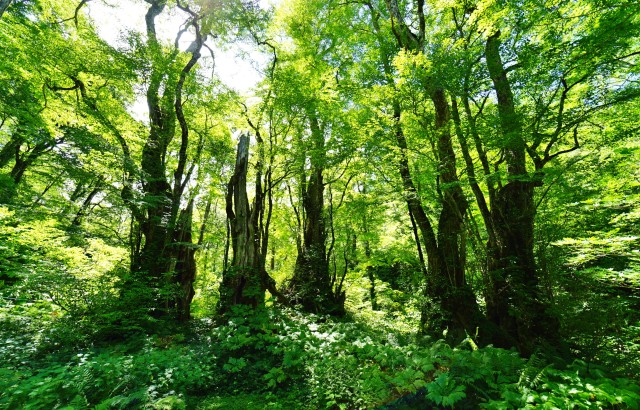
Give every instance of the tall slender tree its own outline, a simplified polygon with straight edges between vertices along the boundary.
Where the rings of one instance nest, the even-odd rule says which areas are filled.
[[[398,168],[410,213],[421,235],[427,258],[427,273],[425,295],[427,300],[422,317],[422,326],[425,331],[437,335],[448,328],[457,339],[466,333],[474,333],[483,319],[473,293],[467,282],[465,274],[463,237],[465,228],[463,223],[468,205],[458,179],[455,153],[451,132],[451,114],[443,79],[429,75],[422,86],[432,105],[435,116],[433,126],[435,143],[433,147],[438,169],[437,182],[440,205],[437,226],[433,226],[418,192],[410,167],[407,153],[409,149],[402,123],[403,106],[397,96],[393,104],[393,131],[399,151]],[[417,1],[413,16],[418,23],[418,29],[415,33],[406,22],[407,18],[396,0],[385,1],[388,23],[396,42],[396,50],[401,50],[409,55],[422,54],[427,41],[425,29],[426,20],[424,1]],[[381,40],[387,34],[381,30],[381,19],[385,17],[376,6],[369,2],[367,6],[371,14],[371,23],[378,37],[381,58],[388,84],[393,87],[396,76],[392,67],[392,56],[387,49],[387,44]]]

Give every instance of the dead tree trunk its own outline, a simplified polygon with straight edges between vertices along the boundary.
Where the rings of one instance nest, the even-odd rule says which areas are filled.
[[[228,313],[234,305],[245,305],[254,308],[264,304],[265,293],[267,286],[263,278],[265,274],[260,250],[261,240],[258,219],[263,203],[261,196],[261,187],[257,186],[253,207],[250,207],[247,192],[247,177],[249,153],[249,135],[242,135],[239,140],[234,173],[227,186],[226,207],[227,216],[230,226],[232,257],[229,267],[225,270],[220,288],[220,298],[217,312],[222,316]]]

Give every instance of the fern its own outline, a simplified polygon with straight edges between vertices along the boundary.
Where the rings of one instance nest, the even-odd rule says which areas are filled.
[[[551,364],[546,364],[545,360],[534,354],[533,354],[526,363],[522,371],[517,384],[518,389],[523,392],[538,387],[542,381],[546,371],[551,367]]]
[[[142,407],[144,403],[148,402],[148,398],[146,393],[146,389],[142,389],[132,393],[128,395],[120,395],[113,397],[107,399],[95,406],[95,410],[125,409]]]

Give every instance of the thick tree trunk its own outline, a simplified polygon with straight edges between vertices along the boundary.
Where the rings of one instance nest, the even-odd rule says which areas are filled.
[[[430,93],[435,112],[435,129],[437,140],[436,146],[438,160],[440,184],[442,195],[442,208],[438,219],[437,242],[437,249],[427,249],[427,253],[434,252],[439,259],[437,271],[431,271],[427,278],[426,294],[427,298],[439,302],[438,311],[425,310],[422,320],[424,324],[434,329],[428,333],[437,334],[448,328],[450,337],[455,340],[461,340],[468,334],[474,334],[483,321],[474,293],[466,281],[465,270],[466,253],[464,231],[464,219],[468,205],[457,176],[456,162],[450,129],[450,111],[444,90],[437,88]]]
[[[447,275],[442,275],[451,284],[457,288],[466,286],[464,265],[465,257],[460,251],[462,248],[461,237],[464,230],[463,221],[468,205],[457,176],[456,161],[451,138],[449,122],[450,118],[450,113],[444,90],[438,89],[432,93],[432,101],[436,112],[435,121],[435,128],[437,136],[437,146],[442,196],[442,208],[438,223],[438,245],[443,260],[441,265]]]
[[[480,325],[482,317],[474,295],[465,279],[463,247],[460,238],[463,232],[463,218],[468,205],[459,185],[455,169],[455,160],[448,123],[449,119],[449,110],[443,90],[437,90],[431,95],[436,111],[437,150],[442,187],[442,208],[438,221],[438,230],[436,234],[418,196],[410,171],[406,154],[407,144],[400,123],[400,108],[397,103],[394,109],[396,124],[396,140],[401,152],[399,168],[409,209],[421,234],[427,256],[427,271],[425,291],[426,301],[422,311],[421,324],[422,331],[439,338],[445,329],[449,329],[449,334],[452,339],[463,339],[466,333],[475,334],[476,328]]]
[[[149,109],[150,129],[142,151],[141,167],[142,181],[142,190],[144,194],[144,206],[140,213],[139,229],[144,240],[140,250],[133,255],[131,268],[135,280],[149,285],[149,293],[145,302],[154,316],[159,317],[167,315],[172,300],[171,277],[171,243],[174,238],[170,219],[173,199],[170,185],[167,180],[165,158],[168,141],[175,131],[175,114],[168,109],[167,99],[172,99],[172,85],[165,85],[163,99],[158,95],[165,75],[154,68],[146,95],[147,104]],[[164,2],[152,2],[145,17],[147,27],[148,43],[152,48],[158,45],[155,32],[155,18],[164,10]]]
[[[134,271],[145,275],[151,281],[156,302],[156,306],[152,306],[157,315],[162,315],[166,310],[167,293],[170,282],[166,276],[170,272],[171,256],[171,250],[170,246],[172,235],[170,224],[171,200],[170,186],[164,175],[164,166],[159,157],[160,153],[156,148],[147,149],[143,150],[142,170],[144,175],[143,185],[145,202],[146,218],[141,227],[144,243],[134,266]],[[153,140],[148,142],[147,146],[153,146]]]
[[[401,107],[399,101],[394,101],[393,108],[396,141],[400,152],[399,170],[410,214],[421,235],[427,257],[427,274],[425,291],[426,303],[423,309],[421,321],[422,331],[440,337],[445,329],[449,329],[449,336],[454,340],[463,338],[466,333],[475,334],[477,328],[483,321],[475,296],[465,279],[465,259],[462,235],[464,230],[463,220],[468,205],[457,178],[455,157],[449,127],[450,113],[444,89],[435,84],[428,84],[429,92],[435,111],[436,153],[438,160],[440,186],[442,193],[442,209],[438,218],[437,234],[422,204],[410,173],[407,152],[407,143],[400,123]],[[391,28],[399,47],[412,52],[422,52],[425,36],[425,24],[424,1],[418,1],[415,19],[418,23],[418,32],[414,33],[406,23],[397,0],[385,0],[391,21]],[[369,6],[372,13],[374,29],[380,36],[379,14],[373,7]],[[388,79],[394,77],[388,54],[382,62]]]
[[[302,205],[304,209],[303,240],[297,256],[293,277],[290,282],[288,291],[291,303],[300,305],[308,312],[340,315],[344,314],[344,292],[336,295],[333,290],[327,257],[324,206],[324,184],[323,179],[325,146],[323,133],[319,125],[318,119],[312,115],[310,119],[310,124],[314,153],[311,158],[312,168],[308,181],[303,181],[302,198]]]
[[[499,31],[487,39],[485,51],[487,65],[498,99],[498,109],[502,133],[501,147],[504,151],[507,165],[508,183],[499,189],[491,209],[491,216],[495,232],[495,243],[490,245],[488,252],[488,266],[494,290],[487,301],[487,309],[489,318],[512,337],[520,351],[525,354],[531,354],[536,345],[543,341],[555,343],[557,338],[558,321],[547,312],[548,305],[544,298],[540,289],[534,254],[534,222],[535,216],[534,189],[539,183],[531,178],[526,170],[525,155],[526,147],[522,133],[522,127],[516,111],[512,91],[499,51]]]
[[[218,308],[218,313],[223,316],[229,312],[234,305],[245,305],[255,308],[264,304],[265,292],[267,287],[263,277],[265,273],[262,265],[260,232],[258,228],[258,218],[263,203],[261,197],[261,186],[256,186],[256,197],[252,210],[249,204],[247,192],[247,177],[249,153],[249,135],[242,135],[239,140],[234,173],[229,182],[226,200],[227,215],[230,226],[232,257],[230,266],[225,270],[220,288],[220,298]]]
[[[334,314],[340,315],[344,313],[343,296],[336,297],[332,289],[326,250],[326,236],[323,207],[323,193],[324,189],[321,169],[317,169],[312,172],[303,195],[303,205],[305,213],[303,241],[301,250],[298,254],[295,266],[294,275],[290,283],[289,290],[293,304],[300,304],[307,312]]]
[[[11,171],[10,170],[10,175],[14,182],[15,186],[19,185],[29,164],[27,161],[21,158],[17,157],[13,167]]]
[[[194,247],[192,243],[191,227],[192,209],[179,210],[186,184],[191,176],[191,170],[186,171],[189,136],[189,129],[182,110],[182,88],[187,76],[198,61],[203,40],[199,30],[198,16],[190,12],[196,37],[189,51],[192,55],[180,72],[177,81],[160,66],[153,66],[146,97],[149,110],[150,129],[142,151],[141,168],[141,177],[144,206],[140,208],[134,199],[130,180],[123,189],[122,196],[132,212],[140,232],[132,235],[138,241],[132,241],[132,259],[131,268],[134,280],[144,283],[149,291],[144,302],[155,317],[165,316],[177,308],[177,318],[185,319],[189,317],[189,305],[193,296],[192,284],[195,278]],[[147,32],[147,43],[152,52],[163,53],[156,36],[155,19],[166,8],[166,0],[148,0],[150,5],[145,17]],[[169,183],[166,159],[169,145],[176,133],[176,124],[180,125],[181,135],[178,163],[173,173],[174,187]],[[171,61],[177,56],[179,50],[173,50],[172,54],[158,56]],[[130,159],[126,142],[121,141],[126,157]],[[178,247],[173,242],[180,238]]]
[[[455,129],[466,166],[466,172],[469,180],[469,184],[473,192],[484,223],[487,230],[488,239],[491,244],[495,243],[495,235],[489,205],[488,205],[484,194],[478,182],[475,171],[475,167],[472,159],[467,141],[467,138],[462,129],[460,116],[456,99],[452,97],[452,116],[454,121]],[[479,155],[485,159],[481,159],[483,166],[486,161],[486,156],[481,155],[484,153],[479,138],[474,138],[480,146],[476,146]],[[488,183],[490,201],[494,201],[494,190],[491,182]],[[488,161],[485,170],[485,177],[488,177],[489,172]],[[469,111],[468,115],[470,123],[474,121]],[[471,125],[472,133],[475,126]]]
[[[186,209],[182,210],[178,219],[175,234],[175,243],[173,244],[175,256],[175,281],[178,291],[174,298],[173,304],[178,321],[188,321],[191,317],[190,312],[190,308],[195,292],[193,285],[196,277],[196,267],[195,254],[197,247],[193,244],[192,235],[193,200],[191,200]]]

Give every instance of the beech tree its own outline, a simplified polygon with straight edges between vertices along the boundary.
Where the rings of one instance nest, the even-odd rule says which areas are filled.
[[[632,96],[627,90],[604,86],[598,79],[604,71],[622,69],[627,63],[619,63],[629,57],[629,43],[621,38],[613,42],[602,32],[585,30],[585,21],[571,23],[566,20],[573,12],[567,3],[554,11],[530,6],[527,18],[518,25],[509,29],[508,40],[492,15],[497,6],[492,4],[483,9],[458,11],[457,27],[468,47],[475,41],[484,43],[484,49],[477,49],[469,62],[477,62],[478,55],[486,60],[486,76],[497,99],[497,120],[500,137],[492,141],[489,136],[478,137],[477,117],[486,117],[487,110],[480,105],[473,114],[470,105],[470,84],[484,84],[467,76],[461,90],[470,131],[488,183],[488,202],[479,188],[473,190],[485,223],[487,235],[487,265],[492,288],[486,300],[488,317],[506,333],[522,352],[529,353],[540,343],[558,344],[556,329],[559,323],[549,311],[549,298],[542,285],[534,252],[535,242],[536,189],[545,185],[545,169],[549,163],[580,148],[582,136],[593,127],[589,120],[597,111],[622,103]],[[638,24],[617,8],[602,7],[598,17],[589,17],[599,20],[598,26],[635,31]],[[564,46],[550,47],[533,41],[529,44],[519,43],[517,38],[537,36],[561,42]],[[493,170],[488,169],[487,144],[493,144],[501,152]],[[503,16],[514,16],[525,11],[518,6],[501,10]],[[539,21],[544,21],[556,30],[538,27]],[[503,61],[503,53],[513,59],[509,66]],[[478,38],[474,32],[478,27],[486,29]],[[469,179],[475,180],[471,167],[467,165]],[[596,51],[588,51],[582,47],[593,47]],[[592,89],[584,94],[587,84]],[[514,75],[519,85],[514,87]],[[562,31],[564,38],[556,37]],[[584,4],[588,8],[599,6]]]

